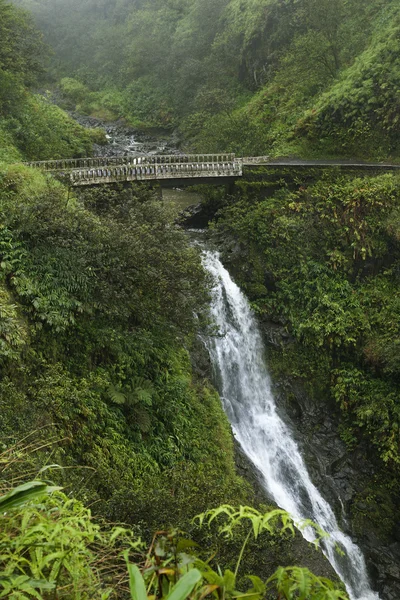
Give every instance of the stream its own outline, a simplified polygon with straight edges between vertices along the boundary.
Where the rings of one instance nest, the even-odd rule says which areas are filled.
[[[290,430],[278,414],[264,360],[264,348],[260,332],[247,300],[221,263],[217,252],[206,251],[202,254],[204,267],[213,276],[215,283],[212,299],[211,312],[220,333],[205,340],[215,372],[216,383],[219,390],[224,408],[232,426],[233,432],[244,452],[259,471],[264,488],[277,505],[289,512],[305,538],[311,542],[317,537],[313,528],[301,526],[304,520],[310,519],[329,535],[321,539],[321,549],[345,585],[351,600],[379,600],[379,596],[371,590],[364,559],[360,549],[340,530],[332,509],[313,484]]]

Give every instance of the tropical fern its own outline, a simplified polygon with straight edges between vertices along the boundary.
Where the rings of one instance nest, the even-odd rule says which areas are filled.
[[[267,580],[267,588],[276,590],[287,600],[349,600],[347,595],[343,590],[338,590],[334,584],[328,579],[316,576],[306,568],[294,567],[279,567],[275,573]]]
[[[152,382],[141,377],[136,377],[131,379],[130,383],[120,387],[111,383],[107,390],[108,395],[112,403],[124,408],[128,422],[132,425],[137,427],[141,433],[147,433],[151,430],[152,420],[148,407],[152,405],[152,399],[155,389]]]
[[[113,384],[111,383],[108,388],[107,392],[111,401],[115,404],[120,405],[125,405],[125,404],[127,400],[126,395],[118,388]]]
[[[217,508],[209,510],[195,517],[200,526],[205,522],[209,525],[216,519],[220,517],[225,517],[224,523],[219,526],[219,532],[231,538],[234,536],[234,529],[245,520],[249,521],[254,535],[255,539],[265,530],[270,534],[275,534],[278,530],[281,533],[289,532],[294,535],[293,519],[285,510],[277,509],[264,514],[251,507],[241,505],[238,509],[229,505],[223,505]]]
[[[26,324],[19,313],[18,308],[12,301],[12,297],[5,287],[0,282],[0,360],[3,358],[17,358],[21,349],[27,342],[28,336]]]
[[[122,387],[111,383],[108,388],[108,394],[112,402],[119,405],[123,405],[132,406],[141,403],[147,406],[151,406],[152,400],[155,390],[153,383],[145,378],[137,376],[132,378],[129,382],[124,384]]]

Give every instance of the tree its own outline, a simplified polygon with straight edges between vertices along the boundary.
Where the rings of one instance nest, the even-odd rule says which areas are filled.
[[[42,36],[34,26],[32,20],[26,12],[12,5],[5,0],[0,0],[0,70],[15,75],[25,84],[30,85],[36,82],[38,78],[43,72],[42,62],[45,52],[45,47],[42,40]]]

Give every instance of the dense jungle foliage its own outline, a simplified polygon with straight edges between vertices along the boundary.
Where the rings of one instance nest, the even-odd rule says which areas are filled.
[[[204,276],[197,252],[189,248],[183,233],[171,226],[168,211],[146,191],[116,193],[96,210],[85,208],[85,202],[68,196],[63,186],[21,166],[11,166],[1,174],[0,229],[2,305],[0,358],[2,367],[0,388],[2,412],[1,436],[21,437],[26,430],[54,426],[64,443],[67,463],[96,468],[96,476],[85,493],[88,501],[100,500],[108,505],[102,509],[112,518],[133,518],[129,501],[131,497],[139,519],[142,509],[148,522],[152,511],[158,520],[166,506],[166,499],[159,499],[159,507],[140,508],[139,492],[146,477],[149,491],[155,485],[170,488],[171,503],[182,501],[172,491],[174,478],[203,481],[214,472],[217,480],[233,491],[239,485],[235,480],[229,432],[216,395],[205,383],[193,381],[187,349],[198,325],[192,314],[205,303]],[[212,485],[202,498],[218,495],[218,485]],[[91,197],[85,199],[87,204],[94,204]],[[194,414],[198,425],[193,429]]]
[[[30,17],[24,12],[4,0],[0,0],[0,162],[9,162],[24,159],[41,160],[74,156],[85,156],[90,153],[93,141],[102,141],[98,134],[82,128],[58,107],[48,101],[44,96],[30,91],[40,84],[44,74],[43,62],[48,52],[40,33],[35,28]]]
[[[235,536],[238,529],[243,529],[247,534],[233,570],[215,567],[209,552],[202,550],[197,543],[178,530],[168,532],[160,531],[155,534],[149,547],[129,529],[94,521],[90,511],[74,499],[69,499],[60,488],[35,480],[12,488],[0,496],[0,509],[7,512],[7,518],[0,529],[0,595],[11,600],[82,599],[106,600],[112,598],[143,600],[156,597],[165,600],[200,600],[206,597],[216,599],[250,598],[256,600],[279,598],[290,600],[312,598],[316,600],[347,600],[347,595],[338,589],[327,579],[317,577],[307,570],[296,567],[279,568],[265,581],[254,575],[242,577],[243,556],[250,538],[257,540],[267,536],[270,542],[295,535],[293,524],[288,514],[280,509],[262,513],[245,506],[236,509],[228,504],[198,515],[195,520],[199,529],[214,528],[218,536],[227,539]]]
[[[199,0],[53,0],[18,0],[30,9],[55,52],[52,69],[55,80],[61,79],[61,88],[70,105],[92,114],[123,116],[132,123],[166,127],[180,127],[192,145],[203,151],[232,151],[249,155],[355,156],[382,158],[399,155],[399,106],[398,89],[400,80],[399,9],[397,0]]]

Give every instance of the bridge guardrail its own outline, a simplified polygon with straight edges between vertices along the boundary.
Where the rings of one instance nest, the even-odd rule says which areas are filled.
[[[33,161],[23,163],[27,166],[52,172],[59,171],[71,171],[77,169],[84,169],[104,167],[114,167],[122,165],[132,166],[146,165],[177,164],[220,163],[233,162],[235,159],[235,155],[231,153],[223,153],[221,154],[199,154],[177,155],[144,155],[121,157],[103,157],[55,160],[45,161]]]
[[[243,157],[242,160],[244,165],[252,165],[263,164],[270,161],[272,159],[268,156],[258,156],[256,157]]]
[[[161,164],[121,165],[114,167],[107,167],[103,165],[101,168],[81,169],[77,169],[65,172],[65,175],[69,175],[72,185],[89,185],[99,183],[142,180],[155,180],[189,178],[224,177],[238,177],[242,175],[242,165],[240,159],[228,162],[212,163],[182,163],[176,164],[165,163]],[[62,174],[61,170],[58,174]]]

